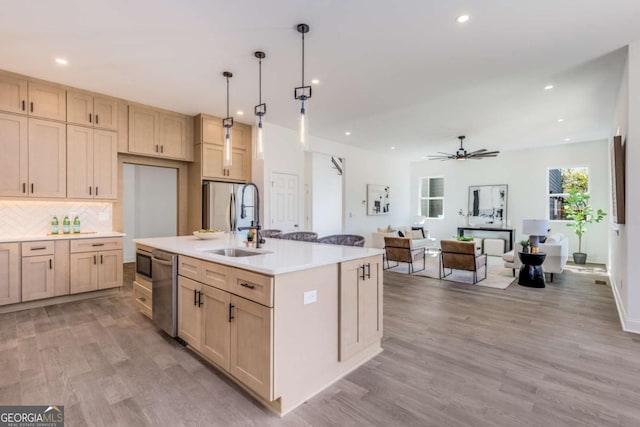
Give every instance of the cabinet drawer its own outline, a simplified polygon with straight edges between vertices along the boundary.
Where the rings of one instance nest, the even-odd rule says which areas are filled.
[[[102,251],[122,249],[123,245],[122,242],[122,238],[118,237],[116,238],[107,238],[85,239],[81,239],[71,240],[70,247],[70,253]]]
[[[54,241],[36,241],[34,242],[22,242],[22,257],[28,256],[54,255]]]
[[[147,288],[139,283],[134,281],[134,295],[139,308],[146,315],[151,318],[152,316],[152,295],[151,290]]]
[[[181,255],[180,254],[178,264],[178,274],[185,277],[192,279],[196,281],[202,281],[202,277],[203,261],[185,256]]]
[[[227,291],[231,291],[229,284],[231,275],[232,268],[230,267],[214,263],[207,262],[203,262],[202,271],[202,282],[208,285]]]
[[[273,277],[263,275],[239,269],[232,269],[230,282],[231,286],[230,292],[269,307],[273,307]]]

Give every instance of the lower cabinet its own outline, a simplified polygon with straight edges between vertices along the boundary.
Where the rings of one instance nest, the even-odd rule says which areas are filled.
[[[178,335],[192,347],[218,366],[228,372],[259,396],[269,401],[273,400],[273,332],[273,308],[246,299],[217,288],[179,275],[178,318]]]
[[[72,253],[70,256],[70,293],[72,294],[122,286],[123,277],[122,254],[122,250],[81,253]]]
[[[22,257],[22,300],[23,302],[52,297],[54,296],[54,280],[55,276],[54,267],[54,254],[49,255]]]
[[[376,256],[341,263],[340,273],[339,307],[340,317],[339,361],[347,360],[365,348],[374,341],[381,339],[383,327],[382,322],[382,292],[383,288],[382,277],[382,256]]]
[[[20,302],[21,298],[21,280],[20,273],[21,269],[20,262],[20,243],[4,243],[0,245],[0,305],[6,305]]]

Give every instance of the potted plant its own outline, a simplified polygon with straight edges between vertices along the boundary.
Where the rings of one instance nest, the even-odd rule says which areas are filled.
[[[522,252],[525,253],[529,253],[529,250],[530,242],[527,238],[527,240],[521,240],[520,243],[522,247]]]
[[[577,264],[586,264],[587,254],[582,252],[581,243],[582,236],[587,230],[587,225],[594,222],[598,223],[602,221],[607,214],[602,209],[594,210],[590,203],[590,195],[576,189],[569,189],[569,194],[565,200],[563,206],[565,210],[567,219],[571,221],[566,225],[573,229],[578,238],[578,252],[573,253],[574,262]]]

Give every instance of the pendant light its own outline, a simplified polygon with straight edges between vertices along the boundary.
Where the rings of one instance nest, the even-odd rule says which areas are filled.
[[[222,74],[226,78],[227,92],[227,116],[223,120],[223,126],[225,129],[225,136],[223,148],[223,168],[228,168],[232,166],[232,144],[231,129],[233,126],[233,118],[229,114],[229,79],[233,76],[231,72],[226,71]]]
[[[298,122],[298,146],[300,150],[308,150],[309,146],[308,137],[308,117],[305,106],[305,102],[312,97],[312,90],[311,86],[305,86],[304,77],[305,64],[304,59],[305,50],[304,47],[304,42],[305,34],[309,32],[309,26],[306,24],[298,24],[296,28],[298,32],[302,34],[302,84],[300,87],[296,87],[294,91],[294,98],[301,101],[301,107]]]
[[[262,78],[261,67],[262,61],[266,56],[265,52],[260,51],[256,51],[254,55],[259,61],[259,104],[254,107],[254,112],[257,117],[257,136],[255,157],[258,159],[264,159],[263,126],[263,118],[266,114],[266,103],[263,103],[261,98]]]

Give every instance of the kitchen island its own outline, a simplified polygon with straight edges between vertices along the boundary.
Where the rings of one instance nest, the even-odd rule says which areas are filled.
[[[195,352],[210,362],[277,414],[284,415],[334,382],[381,352],[383,295],[382,290],[382,250],[272,239],[268,239],[262,249],[245,248],[241,237],[226,234],[223,239],[199,240],[192,236],[142,239],[134,240],[141,250],[157,249],[178,254],[178,336]],[[244,249],[250,252],[249,256],[231,257],[214,252],[226,248]]]

